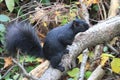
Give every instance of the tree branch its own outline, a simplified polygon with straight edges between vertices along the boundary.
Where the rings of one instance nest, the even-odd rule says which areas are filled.
[[[120,16],[117,16],[106,20],[103,22],[98,24],[93,27],[92,27],[88,30],[86,32],[80,33],[77,34],[73,43],[70,47],[69,45],[68,48],[70,53],[63,56],[62,62],[61,62],[66,69],[67,71],[68,69],[68,68],[72,62],[79,54],[81,52],[86,48],[89,47],[99,44],[110,41],[110,40],[116,36],[119,36],[120,34]],[[50,67],[49,67],[47,71],[46,69],[46,71],[41,78],[38,79],[41,80],[58,80],[61,76],[62,74],[63,73],[58,70],[54,69]]]

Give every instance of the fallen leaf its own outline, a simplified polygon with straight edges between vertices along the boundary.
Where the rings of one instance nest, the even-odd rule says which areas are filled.
[[[103,67],[105,64],[107,60],[108,62],[109,57],[115,57],[110,54],[104,53],[101,55],[101,63],[100,63]]]
[[[5,61],[4,68],[11,66],[13,64],[12,59],[11,57],[5,57],[4,60]]]
[[[111,67],[113,71],[114,72],[120,74],[120,58],[113,58],[112,62],[111,63]]]

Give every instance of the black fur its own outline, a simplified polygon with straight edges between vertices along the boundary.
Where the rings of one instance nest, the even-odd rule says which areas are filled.
[[[75,36],[78,32],[82,32],[86,31],[89,27],[87,23],[84,21],[77,18],[76,19],[69,23],[63,26],[58,27],[53,29],[49,32],[48,33],[46,37],[45,42],[43,48],[44,55],[46,59],[50,60],[50,62],[53,68],[59,69],[60,71],[64,71],[64,68],[60,65],[59,64],[61,61],[62,56],[64,55],[67,50],[66,51],[66,46],[69,45],[71,45],[73,41]]]
[[[12,24],[11,25],[7,27],[6,38],[6,48],[10,55],[14,56],[17,54],[15,54],[17,51],[17,49],[20,49],[22,52],[27,53],[33,56],[33,55],[38,57],[42,57],[43,55],[42,49],[41,47],[39,38],[38,38],[36,33],[35,32],[35,31],[29,23],[25,22],[19,23],[21,22],[14,22],[16,23]]]

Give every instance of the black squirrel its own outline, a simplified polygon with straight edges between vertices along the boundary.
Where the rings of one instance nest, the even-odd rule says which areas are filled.
[[[53,29],[49,32],[48,33],[45,40],[43,48],[43,51],[45,58],[49,60],[53,68],[55,68],[61,71],[64,71],[65,70],[64,67],[63,67],[59,64],[61,61],[62,56],[68,52],[67,48],[66,50],[67,45],[71,45],[73,41],[75,36],[78,32],[82,32],[86,31],[89,27],[89,26],[85,21],[81,20],[76,17],[76,19],[63,26],[58,27]]]
[[[26,52],[33,56],[35,56],[45,58],[49,60],[53,68],[59,69],[60,71],[64,71],[64,68],[60,65],[59,64],[63,55],[68,51],[66,48],[67,45],[71,45],[73,41],[75,36],[78,32],[82,32],[86,31],[89,27],[87,23],[84,21],[77,18],[76,19],[63,26],[52,29],[47,35],[45,41],[43,48],[43,50],[40,44],[40,40],[39,40],[37,35],[35,31],[29,23],[23,22],[18,22],[20,23],[15,22],[15,23],[7,27],[6,40],[6,47],[7,51],[11,54],[9,55],[15,56],[15,54],[17,51],[17,49],[19,49],[23,52]]]
[[[43,57],[43,53],[42,48],[40,44],[40,40],[37,35],[34,29],[30,23],[26,22],[14,22],[14,23],[9,25],[7,28],[5,39],[6,39],[6,46],[5,46],[9,54],[14,57],[16,54],[15,54],[17,51],[17,49],[20,49],[21,52],[30,54],[30,55],[39,57]]]

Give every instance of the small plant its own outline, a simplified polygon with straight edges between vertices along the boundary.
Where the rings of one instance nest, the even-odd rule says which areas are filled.
[[[10,21],[10,18],[8,16],[1,14],[0,17],[0,23],[1,21],[0,28],[0,41],[3,45],[4,43],[4,34],[6,30],[6,29],[4,25],[3,23],[2,25],[2,22],[6,22]]]

